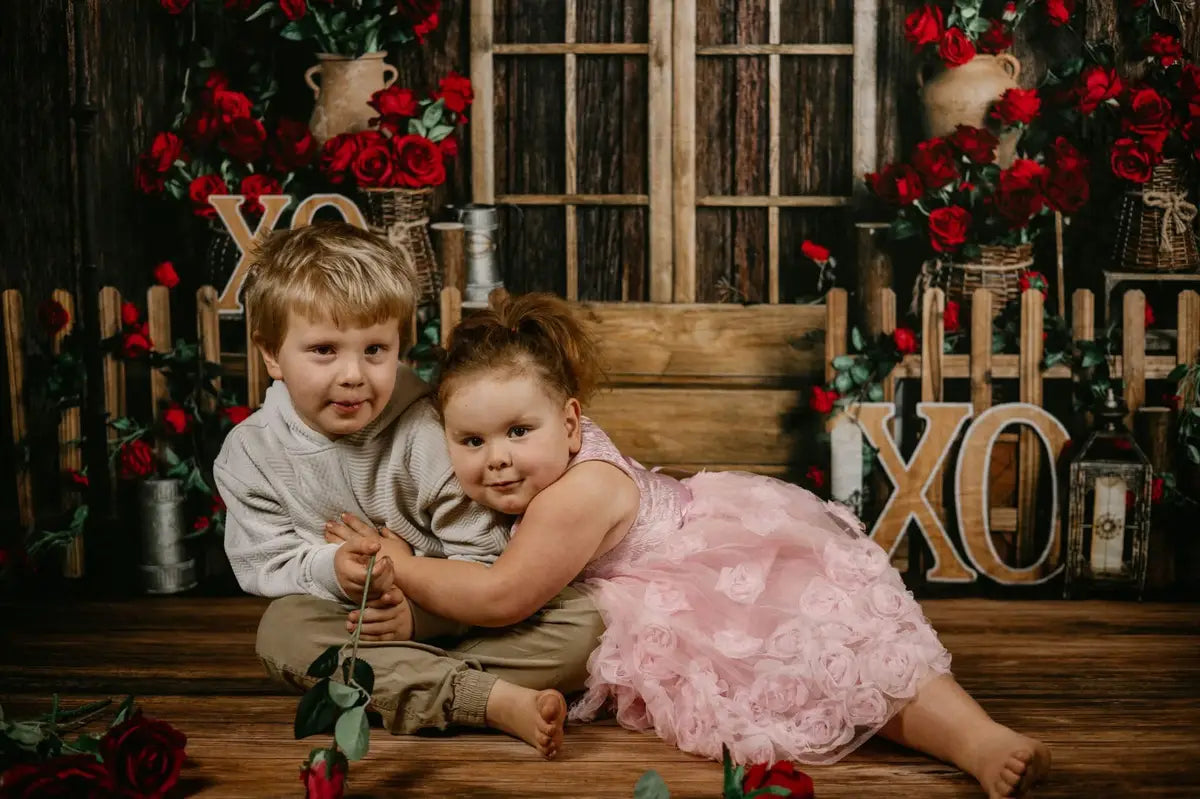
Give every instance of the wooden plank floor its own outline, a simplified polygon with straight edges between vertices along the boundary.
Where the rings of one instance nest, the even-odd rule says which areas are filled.
[[[1046,740],[1054,751],[1055,771],[1037,797],[1200,797],[1200,605],[935,600],[924,605],[954,657],[959,680],[998,720]],[[53,690],[68,703],[134,692],[149,715],[166,719],[189,735],[186,781],[197,796],[262,798],[300,796],[297,766],[316,739],[295,742],[290,731],[296,700],[265,679],[252,652],[256,625],[265,602],[255,599],[143,599],[130,601],[73,603],[39,609],[27,604],[0,604],[0,701],[9,719],[47,711]],[[720,794],[719,766],[683,754],[648,735],[630,733],[609,723],[569,728],[564,757],[556,762],[541,762],[523,745],[496,734],[404,737],[373,730],[370,757],[352,767],[352,795],[362,797],[630,797],[637,778],[648,767],[660,771],[675,796],[713,799]],[[839,764],[810,768],[819,797],[936,799],[980,795],[973,782],[949,767],[875,740]]]

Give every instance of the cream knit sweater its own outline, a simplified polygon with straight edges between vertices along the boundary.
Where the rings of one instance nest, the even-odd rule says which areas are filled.
[[[429,387],[407,367],[401,367],[392,397],[381,414],[359,433],[332,441],[307,426],[296,413],[285,384],[278,380],[269,387],[263,406],[229,433],[214,464],[214,479],[227,507],[225,549],[239,583],[247,593],[271,597],[301,594],[348,602],[334,574],[334,554],[338,545],[324,542],[324,523],[347,511],[393,531],[412,544],[416,554],[493,563],[508,542],[508,520],[467,499],[453,473],[442,429],[428,395]]]

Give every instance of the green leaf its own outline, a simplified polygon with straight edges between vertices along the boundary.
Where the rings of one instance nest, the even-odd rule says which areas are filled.
[[[1196,445],[1188,443],[1187,448],[1187,454],[1188,458],[1191,463],[1200,465],[1200,449],[1198,449]]]
[[[1087,342],[1081,346],[1081,368],[1087,368],[1096,366],[1105,362],[1105,358],[1099,347],[1091,342]]]
[[[893,240],[901,240],[913,237],[918,234],[918,229],[911,221],[904,217],[898,216],[891,222],[890,229],[890,235]]]
[[[868,365],[864,363],[855,363],[850,371],[851,377],[856,385],[862,385],[868,382],[871,376],[871,371]]]
[[[410,118],[408,126],[408,133],[423,136],[427,136],[427,130],[420,120]]]
[[[246,23],[252,21],[268,13],[275,8],[277,8],[277,3],[273,2],[266,3],[256,10],[245,19]]]
[[[1171,371],[1167,377],[1168,380],[1176,382],[1183,378],[1187,373],[1189,366],[1188,364],[1179,364]]]
[[[317,734],[326,734],[331,730],[340,708],[330,699],[328,687],[330,682],[327,678],[320,681],[305,693],[299,703],[294,724],[294,736],[298,739]]]
[[[855,365],[855,361],[853,357],[848,355],[839,355],[832,360],[832,364],[835,369],[839,371],[845,371],[849,370]]]
[[[167,465],[172,467],[180,463],[180,458],[170,446],[164,448],[164,453]]]
[[[304,37],[301,27],[298,21],[291,21],[280,30],[280,35],[282,38],[294,41],[301,41]]]
[[[745,794],[745,799],[755,799],[762,796],[792,796],[791,790],[782,786],[768,786]]]
[[[859,328],[857,326],[851,329],[851,343],[855,351],[861,352],[865,347],[865,343],[863,335]]]
[[[868,397],[871,402],[880,402],[883,400],[884,394],[882,385],[878,383],[872,383],[868,390]]]
[[[112,723],[109,727],[115,727],[126,721],[132,713],[134,705],[134,696],[131,694],[126,697],[118,708],[114,716]]]
[[[441,124],[432,127],[429,131],[428,138],[435,143],[441,141],[454,132],[454,127],[449,125]]]
[[[342,683],[331,681],[328,686],[329,694],[333,702],[343,709],[350,709],[358,702],[362,694],[359,689]]]
[[[333,675],[337,667],[339,655],[341,649],[341,645],[331,645],[311,663],[307,670],[306,675],[310,677],[327,678]]]
[[[634,799],[670,799],[670,792],[663,778],[655,770],[650,770],[643,773],[635,785],[634,790]]]
[[[428,129],[432,129],[441,121],[444,114],[445,108],[444,100],[440,99],[438,101],[431,104],[427,107],[422,115],[421,120],[422,124]]]
[[[335,730],[335,742],[344,753],[348,759],[354,761],[359,760],[366,755],[369,747],[369,728],[365,708],[361,706],[356,706],[342,714],[337,720]]]
[[[851,376],[846,372],[840,372],[836,377],[834,381],[835,389],[841,394],[845,394],[853,388],[854,382]]]
[[[360,658],[354,658],[353,681],[363,688],[368,696],[372,694],[375,682],[375,678],[372,667],[364,660]],[[350,659],[348,658],[342,662],[343,679],[348,685],[350,682]]]

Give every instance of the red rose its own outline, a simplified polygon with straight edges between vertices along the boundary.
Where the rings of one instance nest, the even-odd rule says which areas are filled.
[[[259,159],[263,155],[266,139],[266,132],[262,124],[259,120],[249,117],[241,117],[231,121],[222,134],[219,141],[220,146],[233,158],[244,163],[251,163]]]
[[[1048,19],[1051,25],[1057,27],[1066,24],[1069,20],[1075,8],[1075,0],[1047,0],[1046,7],[1046,11]]]
[[[1159,57],[1162,67],[1170,67],[1177,61],[1183,58],[1184,54],[1180,43],[1176,37],[1166,33],[1153,33],[1146,42],[1144,47],[1146,54]]]
[[[211,499],[212,499],[210,510],[210,513],[214,515],[221,512],[225,511],[226,507],[225,503],[219,494],[214,494]]]
[[[228,126],[236,119],[251,117],[253,105],[247,96],[240,92],[232,91],[220,86],[207,93],[211,111],[222,126]]]
[[[439,10],[441,0],[397,0],[396,6],[398,14],[403,18],[413,24],[425,20]]]
[[[176,15],[181,14],[189,5],[192,0],[160,0],[160,4],[169,14]]]
[[[1000,173],[995,198],[995,209],[1012,227],[1020,227],[1026,224],[1031,217],[1043,208],[1045,201],[1043,189],[1047,174],[1046,168],[1031,160],[1018,158],[1009,169],[1004,170]]]
[[[1082,168],[1060,169],[1056,168],[1051,170],[1045,185],[1045,201],[1051,208],[1065,214],[1071,214],[1081,209],[1090,200],[1090,184],[1086,170]]]
[[[944,331],[948,333],[954,333],[960,331],[960,306],[958,302],[953,300],[947,300],[943,315],[943,323]]]
[[[384,117],[392,116],[409,118],[417,116],[420,110],[419,104],[416,96],[411,90],[393,85],[373,94],[368,104]]]
[[[801,246],[801,251],[804,256],[818,263],[826,263],[830,258],[830,253],[828,249],[809,240],[805,240]]]
[[[193,531],[198,532],[206,530],[211,524],[211,520],[205,516],[197,516],[193,523]]]
[[[459,150],[457,136],[450,135],[438,142],[444,158],[452,158],[458,155]]]
[[[122,445],[119,451],[119,458],[120,478],[125,479],[133,479],[146,476],[154,472],[155,458],[153,448],[141,439],[136,439]]]
[[[186,139],[195,146],[204,147],[209,145],[221,131],[223,124],[216,113],[208,109],[197,109],[191,113],[185,121],[183,127],[183,131]]]
[[[948,67],[961,66],[974,58],[976,51],[973,43],[960,28],[954,27],[948,29],[942,36],[938,46],[938,55]]]
[[[1165,493],[1165,482],[1163,478],[1155,477],[1152,481],[1152,487],[1151,498],[1152,504],[1157,504],[1161,502]]]
[[[1018,280],[1019,290],[1023,293],[1034,288],[1042,293],[1043,297],[1047,296],[1048,286],[1048,281],[1042,273],[1034,271],[1026,271],[1021,273]]]
[[[24,799],[62,797],[69,799],[106,799],[116,794],[111,776],[107,768],[94,757],[82,754],[61,756],[40,764],[23,764],[14,766],[4,772],[0,781],[0,796]]]
[[[121,317],[123,325],[127,327],[137,325],[140,320],[140,313],[136,305],[130,302],[124,302],[121,307]]]
[[[1199,96],[1200,96],[1200,66],[1188,63],[1183,65],[1182,72],[1179,80],[1177,86],[1182,96],[1190,101]],[[1191,113],[1195,117],[1195,110]]]
[[[993,107],[989,116],[1005,126],[1030,123],[1035,119],[1041,106],[1041,102],[1036,89],[1025,89],[1013,88],[1005,91],[1001,98]]]
[[[68,477],[72,485],[85,489],[89,487],[90,483],[89,478],[84,474],[76,470],[72,470],[68,473]]]
[[[919,175],[912,166],[905,164],[886,165],[880,173],[867,173],[866,178],[874,193],[888,203],[903,206],[910,204],[920,197],[923,191],[922,183]]]
[[[153,158],[147,154],[139,156],[135,171],[135,186],[138,191],[147,195],[153,195],[161,193],[165,187],[165,180],[162,173],[158,172]]]
[[[320,170],[331,183],[338,184],[343,183],[351,165],[354,161],[360,147],[359,140],[356,134],[344,133],[327,140],[322,148],[319,165]]]
[[[173,433],[177,435],[182,434],[187,431],[190,423],[190,418],[186,410],[180,405],[176,403],[164,410],[162,417],[163,425]]]
[[[293,21],[304,17],[307,12],[307,8],[305,0],[279,0],[279,5],[280,9],[286,18]]]
[[[385,187],[393,184],[394,178],[394,169],[391,150],[386,142],[381,141],[363,146],[357,153],[351,167],[353,173],[358,184],[363,187]]]
[[[942,37],[944,30],[944,19],[941,9],[934,5],[925,5],[906,16],[904,25],[906,38],[918,50],[925,45],[938,42]]]
[[[283,192],[278,179],[262,173],[255,173],[248,176],[242,180],[238,191],[247,198],[241,207],[243,211],[253,216],[261,215],[265,210],[259,199],[265,195],[278,195]]]
[[[1066,137],[1058,136],[1051,146],[1049,155],[1053,168],[1059,170],[1073,170],[1086,168],[1088,163],[1086,159],[1074,145]]]
[[[1126,137],[1114,142],[1110,158],[1110,165],[1114,174],[1123,179],[1138,183],[1144,183],[1149,180],[1155,157],[1142,143]]]
[[[805,773],[796,769],[791,761],[779,761],[769,768],[764,764],[754,764],[747,770],[743,779],[742,790],[745,794],[771,787],[778,787],[787,790],[793,799],[814,799],[814,784],[811,778]]]
[[[947,141],[939,138],[921,142],[916,147],[911,159],[912,164],[920,176],[925,188],[931,190],[939,189],[955,180],[959,176],[955,163],[955,152]]]
[[[981,35],[979,41],[980,48],[983,52],[995,54],[1006,50],[1012,46],[1013,40],[1012,33],[1001,19],[993,19],[988,30]]]
[[[183,153],[183,140],[173,132],[159,132],[155,137],[146,155],[149,162],[158,173],[164,173],[171,169],[176,160],[182,159]]]
[[[1161,399],[1163,403],[1173,410],[1176,411],[1180,410],[1182,399],[1181,395],[1173,394],[1163,394]]]
[[[443,99],[447,109],[460,115],[473,100],[473,93],[469,79],[452,71],[448,76],[439,81],[439,92],[435,94],[435,98]]]
[[[1096,65],[1087,68],[1082,72],[1079,84],[1075,90],[1078,97],[1080,111],[1085,114],[1091,114],[1101,104],[1118,96],[1124,87],[1115,69]]]
[[[137,359],[150,351],[152,344],[147,332],[147,325],[143,324],[140,329],[127,332],[122,339],[121,349],[124,357],[128,359]]]
[[[154,268],[153,273],[154,278],[157,283],[171,290],[179,284],[179,278],[171,261],[165,261],[160,263]]]
[[[64,306],[56,300],[45,300],[37,306],[37,315],[39,322],[49,334],[54,335],[66,328],[70,321],[70,315]]]
[[[230,406],[222,409],[222,412],[233,425],[239,424],[251,415],[251,410],[246,406]]]
[[[824,489],[828,482],[827,475],[825,470],[818,466],[812,465],[807,469],[805,477],[807,482],[817,491]]]
[[[341,799],[344,794],[344,786],[348,768],[348,761],[340,751],[328,749],[313,749],[303,765],[300,774],[300,779],[306,790],[305,799]]]
[[[209,174],[199,176],[192,180],[188,188],[188,194],[191,202],[194,215],[205,218],[211,218],[216,216],[216,211],[209,203],[209,196],[213,194],[223,195],[228,193],[228,188],[223,179],[218,174]]]
[[[415,37],[419,43],[425,43],[426,37],[438,27],[439,21],[438,15],[434,13],[421,22],[416,24],[413,28],[413,32]]]
[[[1162,132],[1172,123],[1170,103],[1151,87],[1143,87],[1133,91],[1127,99],[1126,116],[1122,118],[1122,129],[1144,136]]]
[[[185,758],[186,736],[166,722],[147,718],[139,711],[127,720],[109,730],[100,743],[101,757],[120,785],[147,799],[160,799],[176,785]]]
[[[304,167],[311,163],[317,151],[316,142],[305,122],[287,118],[279,119],[276,126],[275,135],[269,146],[269,152],[274,169],[280,172],[285,172]]]
[[[991,163],[995,160],[995,151],[998,145],[998,138],[992,133],[986,129],[963,125],[959,125],[954,133],[947,138],[948,143],[974,163],[979,165]]]
[[[809,407],[814,411],[821,414],[827,414],[833,410],[835,402],[839,396],[836,391],[828,391],[819,386],[813,386],[810,392]]]
[[[929,216],[929,228],[930,244],[935,251],[943,253],[953,252],[964,243],[973,220],[971,214],[964,208],[957,206],[951,206],[934,209]]]
[[[1144,307],[1144,325],[1147,329],[1156,323],[1156,318],[1152,306],[1147,302]]]
[[[446,176],[441,149],[428,139],[422,136],[410,134],[391,140],[398,169],[395,177],[396,185],[413,188],[441,185],[445,180]]]
[[[915,334],[911,329],[904,327],[897,327],[893,333],[893,341],[898,352],[902,354],[911,354],[917,352],[918,346]]]

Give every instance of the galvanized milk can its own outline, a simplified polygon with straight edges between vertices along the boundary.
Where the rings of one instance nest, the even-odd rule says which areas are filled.
[[[457,209],[458,219],[465,227],[466,281],[463,303],[486,304],[491,291],[503,287],[499,250],[499,210],[494,206],[470,204]]]
[[[182,481],[175,479],[145,479],[139,487],[141,518],[141,561],[139,568],[146,593],[154,594],[172,594],[188,590],[196,585],[194,560],[189,558],[185,544],[184,493]]]

